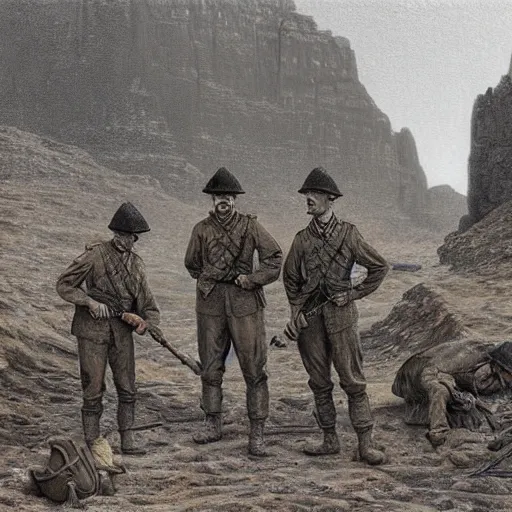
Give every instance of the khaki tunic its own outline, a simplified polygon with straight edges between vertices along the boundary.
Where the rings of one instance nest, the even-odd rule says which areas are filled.
[[[202,408],[209,414],[221,413],[222,393],[221,389],[226,359],[232,342],[247,386],[247,403],[249,418],[254,419],[265,419],[268,414],[268,392],[265,368],[267,354],[263,310],[266,304],[262,287],[278,279],[282,262],[282,252],[278,244],[254,217],[235,212],[228,223],[221,224],[213,213],[194,227],[185,257],[185,265],[192,277],[197,279],[196,305],[199,355],[203,367],[202,380]],[[245,290],[235,284],[235,279],[243,273],[254,287],[250,290]]]
[[[83,254],[76,258],[57,281],[57,292],[65,300],[76,305],[72,326],[72,332],[77,338],[85,409],[91,412],[100,412],[103,393],[105,389],[104,379],[107,360],[111,366],[120,401],[131,402],[135,401],[135,364],[132,332],[133,328],[119,318],[95,319],[91,316],[86,305],[91,295],[98,292],[114,298],[122,307],[124,311],[136,313],[152,325],[157,325],[160,318],[159,310],[147,282],[142,259],[133,252],[120,252],[112,241],[88,246]]]
[[[316,417],[321,428],[333,428],[336,422],[336,412],[332,396],[331,364],[336,368],[341,386],[348,395],[349,414],[355,431],[364,431],[374,425],[366,392],[366,381],[363,373],[361,343],[357,327],[358,315],[357,308],[353,300],[362,298],[377,289],[388,271],[388,264],[361,236],[354,225],[336,220],[334,214],[326,227],[322,231],[314,218],[307,227],[296,235],[284,266],[283,277],[285,289],[291,306],[308,314],[315,305],[316,313],[308,319],[309,326],[300,331],[298,345],[302,360],[309,377],[309,385],[315,397]],[[355,262],[368,270],[367,278],[355,288],[351,286],[350,273]],[[351,300],[347,305],[339,307],[329,300],[332,295],[350,291]]]
[[[469,392],[476,396],[496,391],[501,385],[497,374],[489,376],[489,372],[478,371],[490,362],[489,352],[495,345],[474,340],[463,339],[442,344],[413,355],[405,361],[398,371],[392,386],[392,391],[395,395],[404,399],[406,403],[406,423],[416,425],[427,425],[429,429],[428,437],[434,445],[442,443],[455,418],[451,418],[448,407],[456,390]],[[485,381],[481,380],[483,376],[488,377]]]

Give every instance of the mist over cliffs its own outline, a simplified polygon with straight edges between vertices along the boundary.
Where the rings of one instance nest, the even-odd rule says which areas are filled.
[[[379,110],[358,78],[356,58],[347,38],[333,36],[330,31],[319,31],[312,17],[296,13],[292,0],[5,0],[0,3],[0,91],[0,122],[86,148],[99,162],[121,172],[153,175],[169,192],[194,196],[207,176],[223,164],[234,171],[249,187],[271,193],[276,190],[295,193],[307,172],[319,164],[329,169],[343,189],[384,201],[417,218],[428,208],[427,182],[417,154],[413,136],[407,128],[395,134],[386,115]]]

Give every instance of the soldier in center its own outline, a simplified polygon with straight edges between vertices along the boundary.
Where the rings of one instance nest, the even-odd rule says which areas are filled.
[[[323,443],[304,447],[304,452],[309,455],[323,455],[339,453],[340,446],[336,430],[336,412],[332,394],[331,367],[332,363],[339,376],[341,386],[348,396],[348,407],[350,419],[358,437],[359,458],[370,464],[381,464],[384,459],[383,453],[373,447],[372,440],[373,423],[362,365],[362,355],[357,323],[358,313],[354,301],[368,295],[378,288],[388,271],[387,263],[362,237],[354,225],[338,220],[332,209],[332,202],[342,195],[334,181],[323,168],[316,168],[308,175],[299,193],[306,195],[307,213],[313,217],[309,225],[295,236],[283,269],[283,279],[291,310],[291,318],[285,329],[287,337],[298,342],[298,346],[304,366],[309,375],[309,384],[315,398],[315,416],[324,433]],[[355,262],[368,270],[364,281],[355,287],[351,287],[351,270]]]
[[[194,442],[201,444],[214,442],[221,439],[222,384],[226,359],[232,342],[238,358],[246,385],[247,410],[250,422],[249,453],[256,456],[266,456],[263,435],[264,424],[268,414],[269,400],[266,370],[267,349],[264,325],[264,313],[265,301],[263,286],[276,281],[280,273],[282,262],[282,251],[274,239],[253,216],[240,213],[235,208],[236,197],[244,192],[238,180],[226,168],[220,168],[208,182],[203,192],[212,196],[213,209],[208,216],[194,227],[185,257],[185,265],[192,277],[197,280],[196,310],[199,357],[203,368],[201,406],[206,415],[203,429],[194,435]]]

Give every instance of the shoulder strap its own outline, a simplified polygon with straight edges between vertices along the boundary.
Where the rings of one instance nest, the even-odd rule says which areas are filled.
[[[248,233],[250,221],[251,221],[251,217],[247,215],[246,220],[246,225],[243,233],[241,239],[240,247],[238,253],[233,262],[232,267],[233,269],[234,267],[238,261],[242,253]]]
[[[108,280],[113,290],[117,296],[122,296],[118,287],[112,279],[109,270],[109,266],[108,262],[110,258],[115,258],[116,262],[121,265],[124,270],[125,274],[125,280],[129,285],[127,288],[132,291],[137,289],[133,281],[133,277],[120,256],[118,256],[114,251],[116,250],[109,251],[109,254],[106,254],[107,250],[105,247],[101,247],[100,252],[105,269],[105,273]],[[132,295],[136,295],[133,292]]]
[[[63,456],[67,462],[57,470],[53,470],[48,466],[45,473],[38,473],[34,472],[33,476],[37,483],[41,483],[49,481],[57,477],[69,469],[74,466],[79,462],[80,458],[77,456],[70,460],[67,456],[66,452],[60,447],[55,447]]]
[[[328,263],[325,268],[325,271],[322,272],[323,277],[326,277],[333,263],[333,262],[337,263],[345,269],[341,263],[337,261],[336,257],[340,252],[344,244],[349,231],[350,227],[347,225],[340,244],[339,245],[331,255],[326,248],[327,247],[333,248],[328,241],[323,241],[323,245],[322,247],[327,255],[329,255],[329,259]],[[343,228],[339,222],[337,223]]]
[[[225,234],[236,249],[236,253],[231,251],[230,251],[229,247],[226,247],[234,258],[231,267],[229,271],[231,271],[234,267],[238,261],[243,251],[248,232],[251,216],[244,216],[246,224],[240,240],[240,246],[235,242],[226,228],[216,219],[212,215],[212,219],[216,226],[220,227]]]

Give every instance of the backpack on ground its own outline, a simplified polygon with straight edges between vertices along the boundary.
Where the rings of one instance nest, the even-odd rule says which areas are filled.
[[[100,475],[96,467],[92,452],[86,444],[69,439],[58,439],[50,440],[50,457],[45,469],[35,468],[29,470],[30,476],[39,491],[50,500],[60,503],[66,502],[73,507],[81,507],[80,500],[98,494],[100,487]]]

